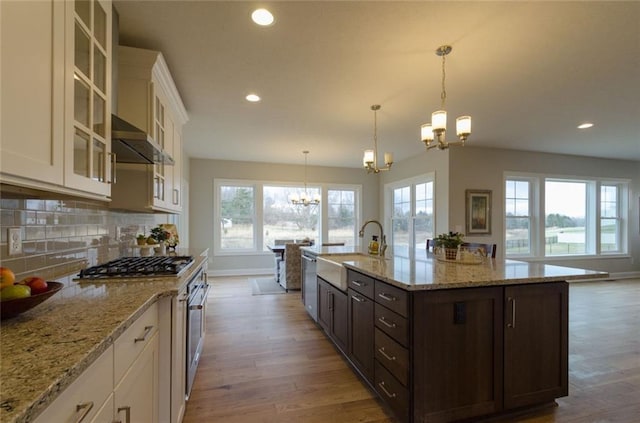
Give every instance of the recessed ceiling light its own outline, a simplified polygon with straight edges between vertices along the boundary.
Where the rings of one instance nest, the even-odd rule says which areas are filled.
[[[255,94],[250,94],[245,97],[247,101],[252,102],[258,102],[262,99],[257,95]]]
[[[594,124],[590,122],[586,122],[577,126],[578,129],[586,129],[590,128],[594,126]]]
[[[261,8],[254,11],[251,16],[253,21],[257,24],[263,26],[267,26],[271,25],[274,21],[274,16],[267,9]]]

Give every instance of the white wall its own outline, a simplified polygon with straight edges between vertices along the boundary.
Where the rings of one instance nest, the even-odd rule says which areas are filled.
[[[216,256],[213,246],[214,230],[219,230],[220,225],[214,225],[214,178],[256,180],[272,182],[289,182],[302,183],[304,179],[304,166],[265,163],[200,159],[191,159],[189,183],[190,191],[189,221],[190,233],[190,247],[195,248],[209,248],[210,274],[258,274],[270,271],[273,267],[273,254],[267,252],[248,255]],[[307,166],[307,184],[324,183],[351,184],[362,185],[362,219],[378,219],[378,179],[376,175],[367,175],[364,170],[343,168]]]
[[[503,224],[504,173],[510,171],[562,176],[582,176],[630,179],[629,242],[629,253],[628,257],[588,259],[553,259],[553,264],[599,270],[619,274],[640,271],[640,230],[639,226],[640,162],[602,159],[587,157],[528,152],[500,149],[466,147],[453,147],[447,151],[432,150],[395,164],[392,171],[385,174],[380,187],[380,198],[383,198],[384,184],[432,171],[436,172],[436,234],[459,228],[465,229],[465,189],[492,190],[492,208],[491,212],[492,232],[490,236],[469,236],[464,239],[472,242],[495,243],[499,246],[504,245]],[[503,250],[498,247],[498,258],[503,257]]]
[[[504,172],[512,171],[554,175],[607,177],[632,180],[630,187],[630,202],[629,255],[625,257],[588,259],[553,259],[553,264],[605,271],[616,274],[640,272],[640,229],[639,224],[640,162],[594,158],[465,146],[453,148],[447,151],[432,150],[394,164],[392,171],[368,176],[364,170],[308,166],[308,183],[331,183],[362,184],[363,220],[383,218],[384,184],[435,171],[436,179],[436,234],[460,227],[464,232],[465,222],[465,189],[491,190],[493,198],[491,215],[492,231],[490,236],[465,237],[468,241],[503,244],[503,220]],[[214,257],[213,252],[213,178],[260,180],[278,182],[303,182],[304,166],[197,159],[190,159],[190,246],[197,248],[210,248],[211,270],[223,273],[247,274],[257,269],[263,271],[272,267],[272,256],[268,253],[249,256]],[[377,230],[370,225],[365,241]],[[498,258],[504,257],[499,247]],[[390,222],[383,222],[386,230]]]
[[[467,146],[463,148],[451,149],[451,168],[460,170],[451,172],[450,191],[450,221],[456,225],[461,224],[464,228],[465,214],[465,189],[492,189],[492,234],[490,238],[467,238],[473,241],[484,242],[488,239],[493,243],[504,245],[503,227],[504,203],[504,173],[508,171],[517,172],[526,172],[554,176],[568,176],[630,179],[629,242],[629,253],[627,257],[587,259],[580,258],[570,259],[553,259],[548,261],[558,265],[585,268],[616,273],[640,271],[639,199],[640,191],[640,162],[592,158],[588,157],[529,152],[499,149],[477,148]]]

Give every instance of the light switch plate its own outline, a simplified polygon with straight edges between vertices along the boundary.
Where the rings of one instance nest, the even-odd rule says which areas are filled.
[[[8,253],[10,256],[15,255],[22,254],[22,245],[21,232],[21,228],[8,228]]]

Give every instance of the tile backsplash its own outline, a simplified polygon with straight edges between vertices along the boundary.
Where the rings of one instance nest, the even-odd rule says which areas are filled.
[[[103,263],[125,255],[135,255],[135,236],[139,233],[149,234],[151,228],[160,223],[173,223],[174,216],[163,214],[130,213],[110,210],[106,204],[78,199],[42,199],[16,194],[2,192],[0,196],[0,265],[12,269],[18,280],[26,276],[37,275],[52,280],[77,271],[85,267]],[[10,228],[19,228],[22,240],[22,254],[9,255],[8,240]]]

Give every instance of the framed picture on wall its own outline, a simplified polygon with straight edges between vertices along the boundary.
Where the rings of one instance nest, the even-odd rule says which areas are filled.
[[[465,191],[466,195],[466,211],[465,215],[466,219],[466,235],[487,235],[491,234],[491,200],[492,190],[472,190],[470,189]]]

